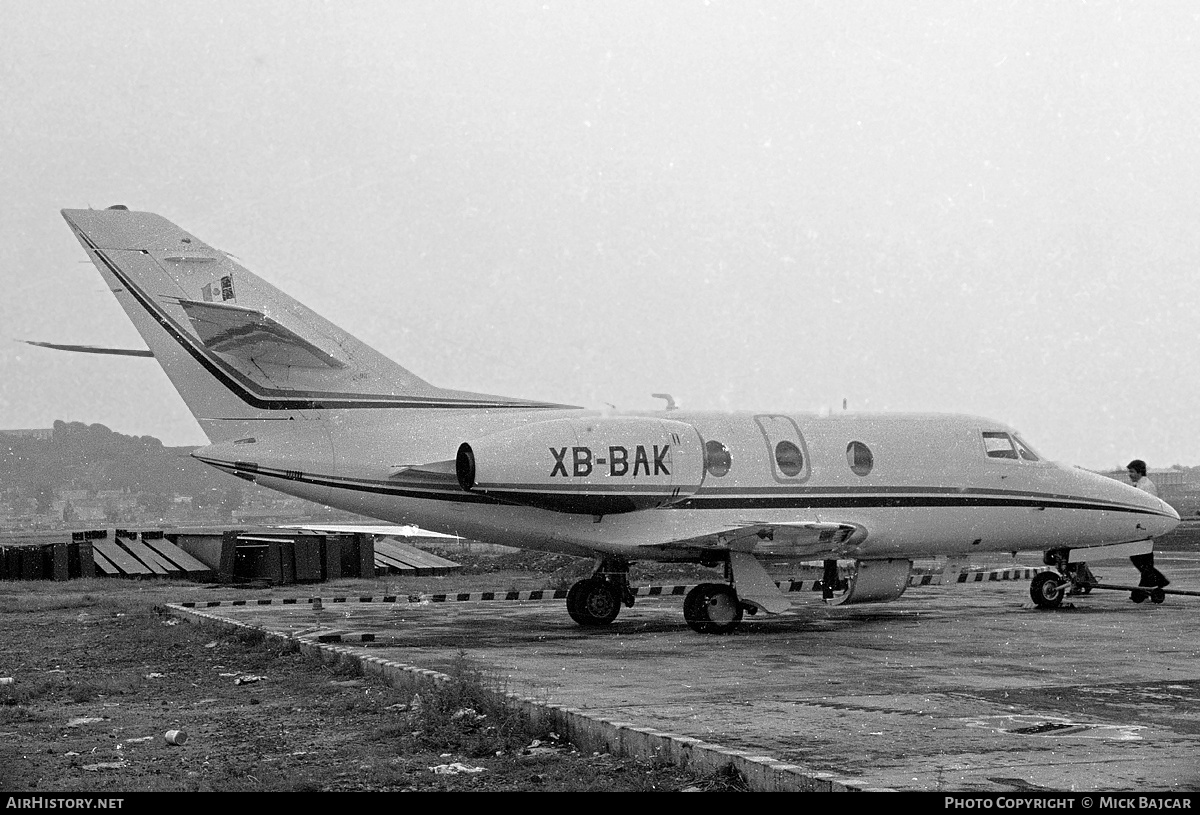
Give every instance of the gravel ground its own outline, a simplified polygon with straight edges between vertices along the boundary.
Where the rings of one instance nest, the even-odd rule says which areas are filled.
[[[447,692],[386,686],[381,679],[362,675],[354,664],[325,664],[256,635],[217,633],[214,629],[181,623],[163,610],[165,603],[233,596],[239,598],[551,587],[590,565],[542,554],[475,558],[454,555],[466,568],[452,577],[411,579],[392,577],[304,586],[233,589],[183,583],[115,580],[0,583],[0,677],[13,680],[0,686],[0,790],[42,792],[435,790],[440,791],[700,791],[741,789],[738,777],[701,777],[670,765],[579,752],[550,732],[536,732],[501,708],[489,707],[486,676],[464,664]],[[659,567],[659,576],[686,579],[692,567]],[[168,743],[171,730],[187,734],[183,744]]]

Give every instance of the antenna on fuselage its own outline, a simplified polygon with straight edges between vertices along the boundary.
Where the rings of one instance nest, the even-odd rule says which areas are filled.
[[[677,409],[677,405],[672,395],[667,393],[653,393],[652,397],[666,400],[667,404],[665,409],[669,411]]]

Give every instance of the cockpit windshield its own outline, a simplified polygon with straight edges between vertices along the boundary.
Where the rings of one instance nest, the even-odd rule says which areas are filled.
[[[997,458],[1018,459],[1018,454],[1010,436],[1006,432],[984,431],[982,435],[986,452],[989,458]]]
[[[1039,455],[1018,435],[1014,435],[1013,438],[1017,446],[1021,459],[1028,461],[1037,461],[1041,460]]]
[[[1001,431],[983,431],[982,435],[985,451],[988,457],[993,458],[1019,460],[1034,462],[1040,461],[1040,457],[1025,441],[1018,436]]]

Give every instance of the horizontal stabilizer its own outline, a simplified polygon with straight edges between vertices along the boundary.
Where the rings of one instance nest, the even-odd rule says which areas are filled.
[[[19,340],[30,345],[65,351],[84,353],[115,355],[141,357],[154,357],[153,351],[144,349],[121,349],[84,345],[75,345],[25,340]]]

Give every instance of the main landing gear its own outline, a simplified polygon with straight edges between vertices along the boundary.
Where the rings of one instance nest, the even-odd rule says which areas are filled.
[[[628,607],[634,606],[634,595],[629,585],[628,577],[629,563],[620,559],[606,557],[600,559],[592,577],[578,581],[571,586],[567,596],[567,608],[569,616],[579,625],[587,627],[598,627],[608,625],[616,619],[622,604]]]
[[[1054,565],[1058,572],[1040,572],[1033,579],[1030,586],[1030,597],[1039,608],[1048,609],[1058,608],[1066,596],[1085,595],[1096,589],[1130,591],[1130,599],[1135,603],[1143,603],[1148,600],[1155,604],[1162,604],[1168,594],[1196,595],[1200,593],[1164,589],[1171,582],[1153,566],[1153,552],[1129,558],[1142,577],[1138,586],[1101,584],[1085,563],[1069,563],[1067,550],[1049,550],[1045,556],[1046,565]]]
[[[742,563],[739,569],[743,579],[742,587],[749,598],[758,598],[752,602],[741,599],[732,583],[733,567],[726,561],[726,575],[731,584],[703,583],[690,590],[684,600],[684,616],[688,626],[699,633],[724,634],[734,631],[741,622],[745,611],[755,615],[760,605],[776,614],[789,603],[763,570],[761,575],[778,597],[771,598],[756,590],[756,569],[763,569],[748,555],[750,563]],[[578,625],[595,628],[608,625],[616,619],[622,605],[633,607],[635,597],[628,580],[629,563],[618,558],[602,557],[593,575],[572,585],[567,596],[567,612]]]
[[[762,610],[770,614],[778,614],[790,607],[791,601],[780,590],[771,577],[753,555],[747,552],[730,551],[724,561],[726,583],[704,583],[694,587],[685,597],[684,616],[688,626],[698,633],[709,634],[727,634],[739,627],[745,611],[753,615]]]
[[[735,590],[731,585],[712,583],[706,583],[695,586],[686,596],[684,603],[684,615],[686,623],[697,633],[721,634],[729,633],[737,628],[743,617],[743,605],[739,600]],[[758,610],[751,605],[750,610],[752,614]]]

